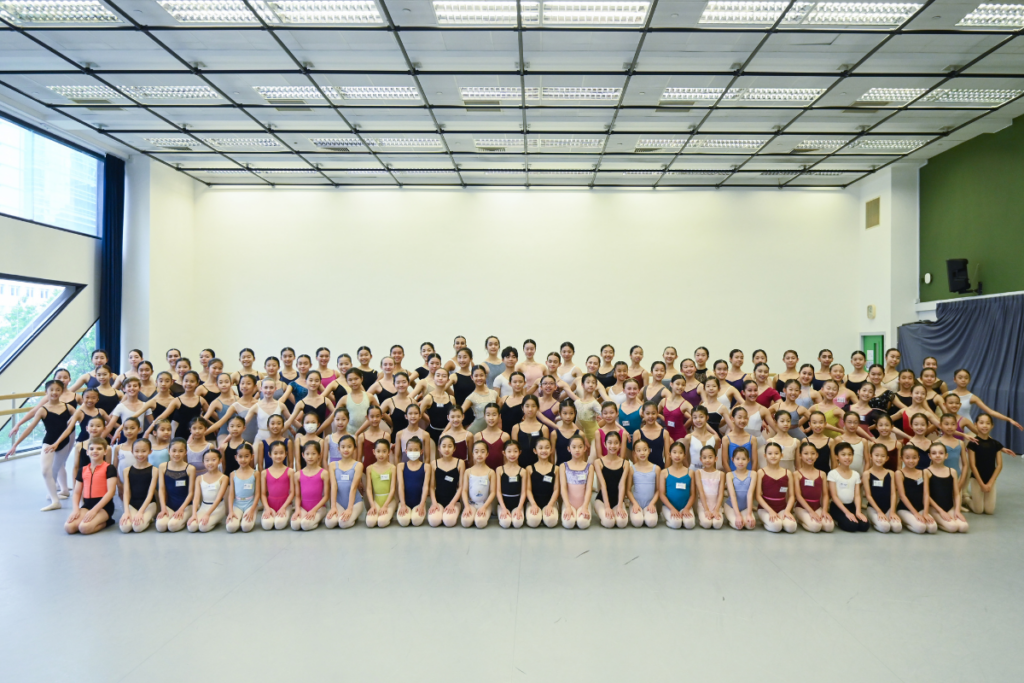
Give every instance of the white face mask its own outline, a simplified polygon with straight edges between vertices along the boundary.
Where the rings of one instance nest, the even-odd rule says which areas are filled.
[[[304,425],[305,434],[310,435],[317,431],[317,424],[312,423]]]
[[[411,461],[416,461],[420,459],[421,455],[421,451],[407,451],[407,458]]]

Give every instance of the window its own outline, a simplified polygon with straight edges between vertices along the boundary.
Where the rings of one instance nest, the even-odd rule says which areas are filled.
[[[42,391],[46,382],[52,379],[58,369],[65,368],[70,372],[73,381],[92,369],[91,355],[97,344],[98,324],[94,324],[92,328],[82,337],[61,362],[50,374],[45,377],[35,391]],[[8,420],[0,429],[0,450],[5,452],[10,448],[12,427],[25,416],[25,412],[11,416],[10,420],[4,416],[0,420]],[[33,431],[19,446],[18,452],[30,451],[40,447],[45,433],[44,427],[40,423]],[[36,405],[45,397],[35,397],[26,401],[21,405],[28,406]],[[19,406],[7,404],[2,406],[3,409],[14,408]],[[20,435],[24,430],[19,430]]]
[[[4,370],[10,363],[61,310],[80,291],[81,287],[56,283],[33,282],[31,286],[19,286],[16,280],[1,280],[3,293],[0,293],[0,371]]]
[[[99,236],[101,205],[101,159],[65,145],[0,117],[0,212],[16,217],[93,236]]]

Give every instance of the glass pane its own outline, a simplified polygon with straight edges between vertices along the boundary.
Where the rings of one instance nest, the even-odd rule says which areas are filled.
[[[35,133],[0,118],[0,212],[45,224],[95,236],[99,235],[99,219],[100,205],[99,192],[100,160]]]
[[[73,381],[92,368],[91,355],[97,344],[98,322],[84,335],[61,362],[56,369],[44,378],[34,391],[41,391],[46,382],[53,378],[59,369],[67,369]],[[13,426],[25,417],[25,413],[21,413],[14,416],[0,428],[0,450],[6,452],[17,436],[11,433]],[[33,431],[19,446],[18,452],[30,451],[40,447],[45,431],[41,422]],[[22,403],[17,401],[13,402],[25,406],[35,406],[45,397],[33,397]],[[19,405],[3,405],[4,409],[15,408]],[[9,419],[5,417],[0,420]]]
[[[50,304],[66,289],[62,286],[53,286],[23,281],[0,279],[0,357],[4,356],[9,348],[20,335],[42,316]]]

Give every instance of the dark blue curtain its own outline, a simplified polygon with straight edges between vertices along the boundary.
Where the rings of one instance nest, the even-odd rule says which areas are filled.
[[[107,154],[104,166],[102,216],[100,306],[98,337],[99,347],[106,350],[115,373],[119,371],[121,327],[123,263],[123,238],[125,191],[125,162],[116,157]]]
[[[937,305],[937,322],[905,325],[898,329],[898,347],[902,355],[902,366],[920,371],[924,357],[935,356],[939,364],[939,375],[953,389],[953,376],[956,370],[963,367],[971,371],[972,381],[968,388],[990,407],[1021,422],[1024,415],[1024,294],[980,299],[966,299]],[[996,420],[992,436],[1019,454],[1024,450],[1024,433],[1002,421]],[[974,407],[971,417],[977,417],[980,411]]]

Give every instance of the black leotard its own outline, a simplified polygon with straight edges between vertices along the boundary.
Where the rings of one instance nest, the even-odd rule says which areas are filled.
[[[916,480],[908,477],[904,477],[904,490],[905,496],[918,513],[923,513],[927,511],[923,509],[923,475],[922,478]],[[910,510],[902,501],[902,499],[898,499],[897,506],[897,510]]]
[[[943,510],[947,512],[952,511],[954,504],[954,476],[955,471],[947,467],[948,472],[948,476],[942,477],[932,474],[929,480],[929,494],[931,499]]]
[[[376,395],[378,399],[378,404],[381,405],[388,399],[393,397],[398,394],[395,392],[389,391],[381,385],[380,390]]]
[[[658,436],[653,439],[647,438],[641,428],[639,431],[641,440],[648,444],[650,448],[650,453],[648,458],[650,462],[660,467],[664,468],[665,464],[664,453],[664,434],[666,430],[662,428]]]
[[[444,402],[438,403],[436,398],[431,398],[431,405],[426,411],[429,423],[428,430],[436,444],[438,442],[443,431],[448,424],[448,415],[452,408],[453,403],[448,397],[446,392]]]
[[[240,448],[241,444],[237,447],[232,447],[226,442],[223,450],[224,456],[224,474],[229,475],[236,470],[239,469],[239,464],[236,457],[238,448]]]
[[[503,431],[510,434],[513,427],[521,422],[523,418],[522,400],[519,404],[511,405],[507,402],[502,405],[500,409],[500,413]]]
[[[553,495],[554,491],[555,469],[553,465],[548,473],[541,473],[536,470],[536,464],[531,475],[531,490],[534,500],[538,506],[542,508],[547,506]]]
[[[424,367],[419,367],[414,370],[418,377],[418,380],[421,380],[427,377],[429,373],[428,369]]]
[[[601,373],[599,372],[595,375],[597,379],[606,389],[612,386],[617,382],[614,376],[614,370],[607,373]]]
[[[537,432],[525,432],[520,422],[520,430],[518,440],[521,450],[521,452],[518,463],[521,467],[528,467],[534,465],[538,460],[535,448],[537,442],[544,439],[542,430],[538,427]]]
[[[96,404],[96,407],[104,412],[109,416],[121,401],[116,392],[113,394],[108,396],[100,393]]]
[[[462,406],[468,397],[475,389],[475,384],[470,375],[464,375],[454,372],[455,381],[452,387],[456,404]],[[472,408],[465,413],[462,426],[467,427],[473,422]]]
[[[861,381],[855,381],[847,380],[845,383],[846,388],[847,388],[855,394],[857,394],[862,386],[867,383],[867,379]]]
[[[571,453],[569,450],[569,445],[572,438],[580,434],[580,430],[576,429],[570,437],[564,437],[561,431],[556,429],[555,432],[555,464],[560,465],[571,460]]]
[[[408,419],[405,410],[399,408],[392,403],[393,408],[390,414],[393,429],[392,434],[396,434],[400,431],[408,427]]]
[[[459,470],[457,461],[455,465],[451,470],[444,470],[439,467],[435,471],[435,496],[438,504],[446,508],[454,499],[459,487]]]
[[[894,476],[887,472],[881,479],[869,473],[869,488],[872,497],[877,505],[885,512],[889,512],[889,507],[891,499],[892,487],[892,477]],[[881,484],[876,486],[875,482],[881,481]]]
[[[320,424],[322,425],[326,419],[328,407],[326,401],[324,401],[318,406],[312,406],[304,402],[303,407],[303,415],[313,414],[317,415]]]
[[[177,424],[175,432],[175,437],[186,438],[190,437],[190,424],[193,419],[202,415],[202,402],[197,396],[195,406],[187,406],[179,397],[179,406],[171,415],[171,420]]]
[[[336,405],[340,400],[340,399],[348,394],[348,392],[346,388],[340,384],[332,391],[333,401]]]
[[[151,465],[141,469],[132,465],[128,468],[127,477],[130,487],[131,493],[128,505],[138,511],[142,511],[142,505],[147,498],[152,480],[157,470]]]
[[[57,438],[67,429],[70,410],[66,404],[63,404],[65,409],[61,412],[52,412],[48,409],[44,408],[46,414],[40,419],[44,426],[45,432],[42,442],[43,444],[50,445],[57,443]],[[55,450],[59,451],[68,445],[70,436],[64,438],[57,446]]]
[[[99,416],[99,411],[97,410],[95,414],[89,414],[84,408],[82,409],[83,417],[79,424],[79,432],[76,438],[76,442],[86,442],[90,437],[87,431],[88,422],[93,418]]]
[[[510,476],[503,471],[500,480],[500,488],[503,502],[506,508],[510,511],[519,505],[522,494],[522,477],[526,470],[521,469],[516,475]]]
[[[988,484],[994,474],[996,467],[998,454],[1004,447],[1001,443],[994,439],[977,437],[977,443],[970,446],[975,455],[975,465],[981,482]]]
[[[707,422],[709,428],[717,434],[720,434],[720,428],[723,417],[720,413],[709,410]]]
[[[624,469],[624,464],[620,462],[620,466],[616,469],[612,469],[606,466],[602,468],[602,472],[607,489],[608,499],[606,503],[609,508],[615,508],[619,503],[619,485]]]
[[[828,443],[821,447],[816,446],[807,439],[803,442],[809,443],[815,448],[818,454],[815,463],[815,468],[827,473],[831,471],[831,448]]]

